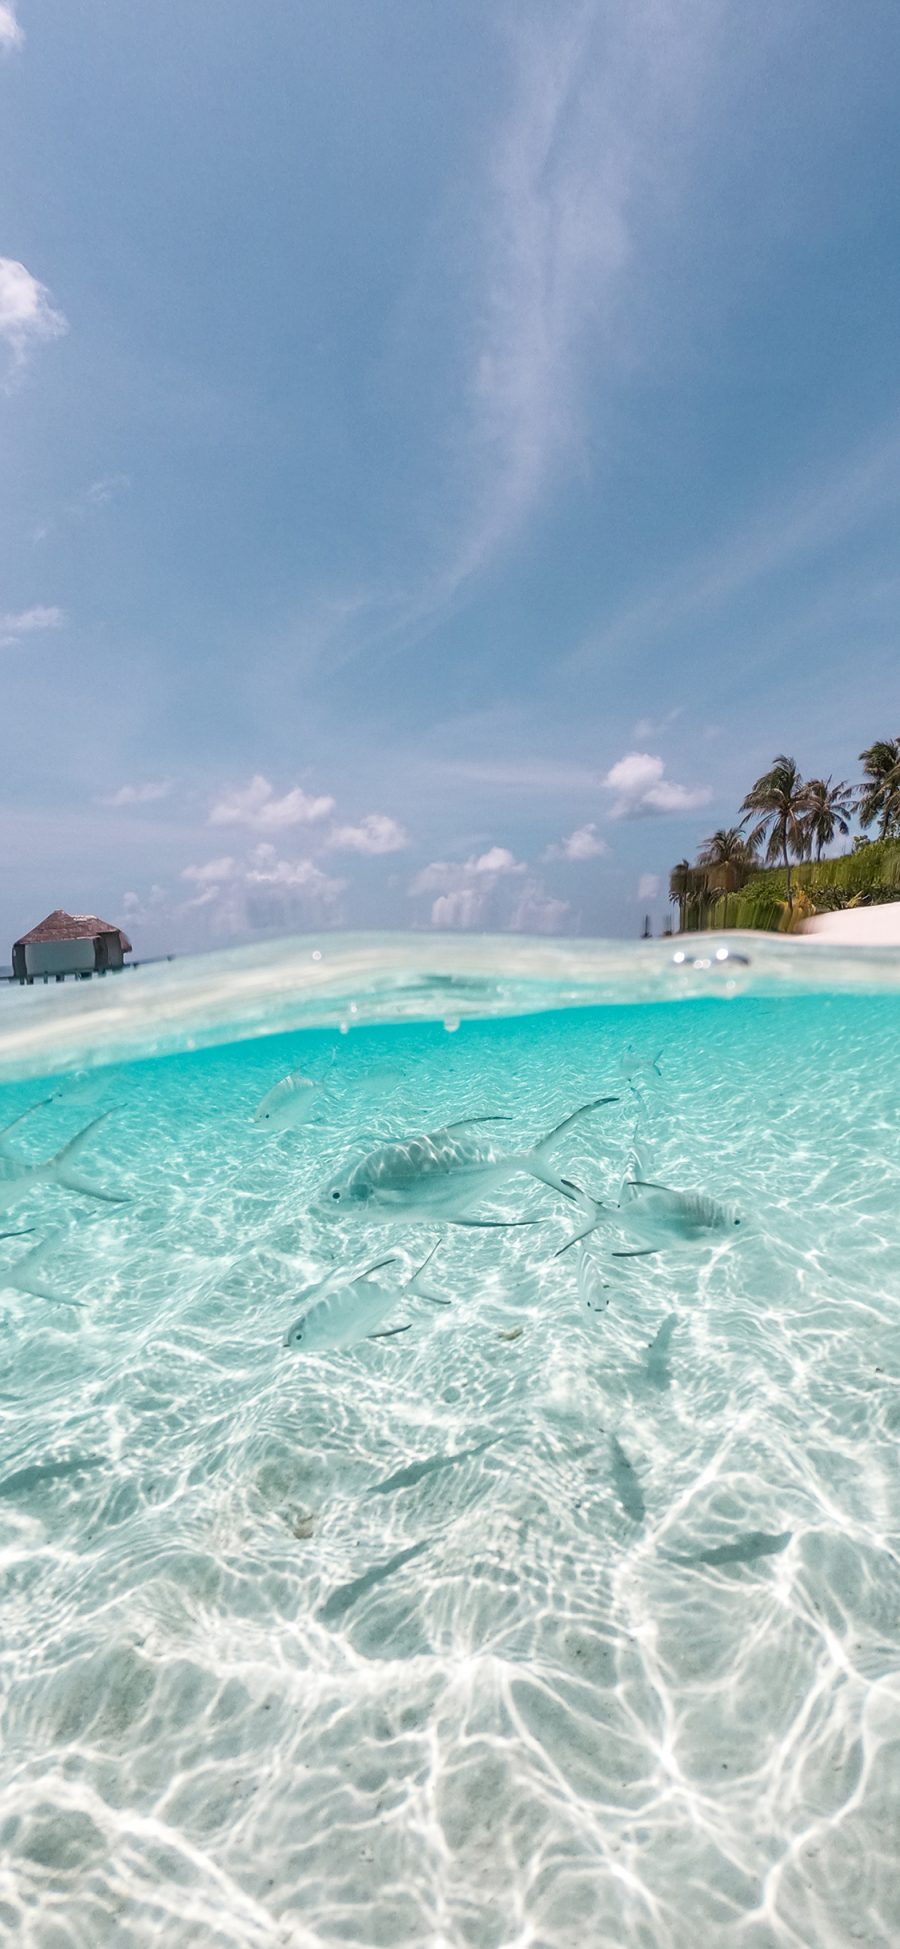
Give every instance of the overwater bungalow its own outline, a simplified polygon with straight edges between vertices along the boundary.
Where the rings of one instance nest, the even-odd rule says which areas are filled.
[[[93,915],[73,915],[61,910],[56,910],[15,942],[12,952],[13,979],[23,984],[31,984],[36,980],[63,980],[68,976],[83,979],[123,968],[125,954],[132,952],[130,941],[122,929]]]

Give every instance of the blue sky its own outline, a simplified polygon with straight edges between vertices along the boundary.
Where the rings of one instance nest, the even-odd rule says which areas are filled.
[[[471,926],[632,935],[648,909],[661,924],[668,867],[733,814],[750,781],[783,749],[809,771],[855,777],[861,747],[897,730],[900,466],[899,11],[894,0],[854,8],[699,0],[475,5],[463,0],[195,0],[122,7],[121,0],[0,0],[0,654],[6,866],[0,885],[0,947],[57,904],[124,922],[145,954],[304,926]]]

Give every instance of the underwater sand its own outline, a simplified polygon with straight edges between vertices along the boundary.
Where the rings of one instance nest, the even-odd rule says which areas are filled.
[[[429,1945],[429,1949],[887,1949],[900,1938],[900,1010],[897,960],[762,946],[750,968],[672,970],[670,950],[575,950],[565,967],[546,945],[493,944],[503,979],[465,943],[346,952],[324,939],[314,995],[263,952],[0,1000],[0,1125],[58,1085],[61,1093],[11,1135],[3,1183],[110,1108],[79,1168],[130,1202],[108,1206],[40,1182],[1,1222],[30,1236],[0,1241],[0,1939],[25,1949],[297,1949]],[[508,1114],[509,1149],[523,1149],[585,1100],[618,1090],[622,1099],[563,1135],[557,1167],[606,1201],[618,1198],[640,1108],[624,1077],[627,1045],[663,1070],[646,1081],[639,1143],[655,1180],[733,1204],[744,1220],[735,1239],[616,1262],[611,1231],[556,1259],[577,1218],[555,1193],[519,1175],[477,1210],[489,1218],[540,1217],[538,1226],[483,1232],[385,1216],[335,1219],[313,1204],[323,1183],[374,1145],[475,1114]],[[390,1322],[411,1330],[340,1353],[292,1354],[281,1341],[317,1280],[403,1250],[416,1265],[440,1237],[429,1278],[451,1308],[399,1302]],[[252,1112],[269,1086],[297,1066],[322,1083],[312,1121],[279,1137],[253,1127]],[[65,1071],[106,1056],[113,1065],[67,1089]]]

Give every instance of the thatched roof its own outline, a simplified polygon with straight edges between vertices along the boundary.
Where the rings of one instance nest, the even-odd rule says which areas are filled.
[[[55,910],[40,923],[17,940],[14,946],[19,947],[48,942],[94,938],[98,935],[114,934],[119,936],[123,953],[132,951],[130,941],[121,929],[93,915],[71,915],[62,910]]]

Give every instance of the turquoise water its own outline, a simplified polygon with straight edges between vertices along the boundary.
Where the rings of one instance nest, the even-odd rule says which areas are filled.
[[[673,968],[670,950],[572,950],[425,944],[417,960],[323,945],[313,981],[261,954],[2,1000],[0,1124],[54,1092],[5,1142],[2,1227],[29,1233],[1,1241],[0,1343],[3,1756],[0,1762],[0,1937],[28,1949],[270,1949],[270,1945],[433,1945],[442,1949],[802,1948],[897,1942],[900,1773],[900,1046],[896,963],[760,946],[749,964]],[[612,1224],[557,1258],[581,1217],[571,1202],[522,1174],[490,1189],[474,1215],[540,1223],[484,1231],[398,1213],[329,1214],[316,1195],[373,1147],[467,1117],[505,1114],[493,1141],[521,1151],[589,1098],[620,1099],[574,1124],[552,1152],[558,1171],[611,1203],[636,1162],[655,1181],[735,1207],[741,1229],[625,1261],[628,1231]],[[400,1253],[405,1278],[437,1241],[428,1288],[449,1307],[399,1292],[384,1324],[410,1329],[339,1351],[303,1354],[281,1344],[314,1287]],[[318,1083],[311,1120],[279,1136],[252,1122],[263,1093],[298,1066]],[[77,1163],[119,1206],[23,1174],[108,1108]]]

